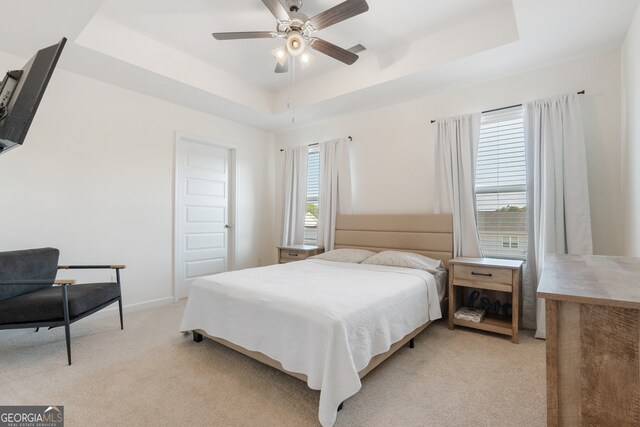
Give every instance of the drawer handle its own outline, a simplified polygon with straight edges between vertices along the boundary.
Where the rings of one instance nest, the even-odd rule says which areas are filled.
[[[291,256],[298,256],[298,253],[293,253],[289,252],[288,255]]]
[[[492,273],[480,273],[474,272],[472,271],[471,273],[472,275],[488,277],[492,277]]]

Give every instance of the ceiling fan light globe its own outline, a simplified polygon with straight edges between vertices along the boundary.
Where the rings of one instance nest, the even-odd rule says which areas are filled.
[[[282,67],[287,61],[289,56],[289,52],[285,46],[281,46],[271,51],[274,58]]]
[[[300,34],[296,33],[293,33],[288,36],[287,41],[286,48],[289,53],[293,56],[299,56],[305,51],[306,47],[306,42]]]
[[[307,50],[302,54],[300,55],[299,60],[302,69],[304,69],[308,67],[315,59],[315,57]]]

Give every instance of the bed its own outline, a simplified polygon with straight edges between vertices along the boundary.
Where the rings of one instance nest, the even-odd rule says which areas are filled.
[[[333,425],[342,402],[360,389],[361,379],[405,344],[413,345],[413,338],[441,316],[446,303],[446,279],[421,270],[397,267],[357,264],[310,259],[304,261],[219,274],[198,279],[193,284],[181,326],[182,331],[194,331],[194,340],[199,341],[204,336],[306,382],[311,389],[320,390],[319,420],[324,427]],[[391,250],[412,252],[443,261],[445,268],[452,257],[452,216],[447,214],[430,215],[338,215],[336,231],[336,249],[348,248],[367,249],[376,252]]]

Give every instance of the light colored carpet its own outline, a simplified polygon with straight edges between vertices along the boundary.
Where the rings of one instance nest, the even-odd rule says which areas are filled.
[[[72,366],[67,366],[63,330],[58,329],[1,339],[0,344],[0,404],[64,405],[67,426],[117,425],[122,426],[318,426],[317,409],[319,394],[300,381],[208,340],[198,344],[177,331],[184,305],[176,304],[125,315],[125,330],[120,332],[117,317],[84,320],[72,326]],[[524,331],[520,345],[511,344],[510,339],[463,329],[448,330],[443,321],[438,321],[417,337],[415,349],[403,348],[364,379],[361,391],[346,401],[335,426],[545,426],[545,344]]]

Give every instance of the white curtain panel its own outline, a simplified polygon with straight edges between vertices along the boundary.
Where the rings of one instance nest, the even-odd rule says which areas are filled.
[[[470,115],[438,120],[435,150],[436,165],[435,176],[435,185],[438,192],[435,209],[436,213],[453,213],[454,243],[454,256],[477,257],[481,256],[477,227],[475,191],[475,173],[480,131],[480,123],[481,115],[479,113]]]
[[[336,139],[319,144],[320,154],[320,184],[318,230],[318,244],[324,247],[326,251],[333,250],[335,245],[336,214],[352,214],[352,197],[350,163],[349,143],[348,139]]]
[[[284,181],[285,185],[284,192],[284,199],[282,245],[298,245],[304,243],[304,238],[307,194],[307,175],[308,153],[308,146],[292,148],[285,148]]]
[[[525,128],[527,179],[527,203],[529,240],[524,295],[524,323],[531,322],[534,312],[536,321],[536,338],[546,338],[544,300],[536,298],[535,294],[544,265],[545,256],[549,254],[593,254],[593,249],[587,178],[586,153],[580,101],[578,95],[566,95],[527,103],[525,113]]]

